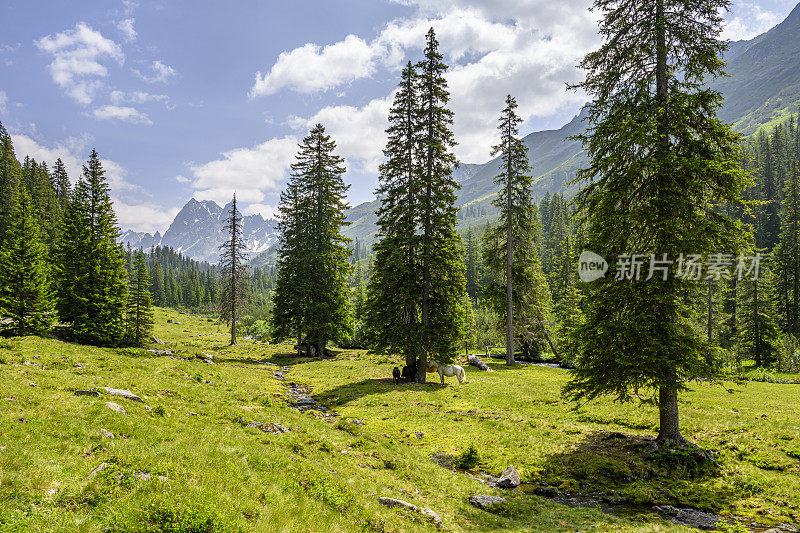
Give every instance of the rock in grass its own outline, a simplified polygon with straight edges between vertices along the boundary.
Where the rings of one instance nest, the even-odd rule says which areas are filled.
[[[105,469],[109,466],[107,463],[103,462],[93,469],[89,475],[89,479],[93,478],[94,476]]]
[[[438,529],[442,529],[442,521],[440,516],[433,510],[426,508],[420,508],[406,501],[387,497],[379,497],[379,502],[385,506],[392,508],[399,507],[406,509],[412,512],[420,514],[424,516],[434,523],[434,524]]]
[[[97,397],[101,396],[100,392],[93,390],[75,390],[74,393],[76,395],[93,396]]]
[[[101,428],[100,431],[101,435],[105,438],[112,439],[110,438],[114,438],[114,434],[107,430],[103,428]]]
[[[493,506],[504,503],[507,501],[506,499],[501,497],[489,495],[474,495],[469,497],[469,503],[483,510],[489,511]]]
[[[130,391],[125,389],[118,389],[106,387],[102,388],[109,394],[113,396],[117,396],[125,398],[130,400],[139,402],[143,402],[143,399],[138,396],[134,394]]]
[[[111,410],[124,415],[126,412],[124,408],[120,405],[116,403],[112,402],[106,402],[106,407]]]
[[[157,344],[165,344],[165,342],[159,338],[155,336],[151,336],[152,340]]]
[[[509,489],[518,487],[521,483],[520,477],[515,467],[514,466],[510,466],[503,471],[497,481],[497,486],[500,488],[505,488]]]
[[[254,428],[266,433],[277,434],[287,433],[291,431],[281,424],[271,422],[267,423],[254,421],[246,425],[245,427],[250,428]]]
[[[441,529],[443,525],[441,517],[434,511],[430,509],[426,508],[420,508],[419,513],[427,518],[434,523],[437,529]]]

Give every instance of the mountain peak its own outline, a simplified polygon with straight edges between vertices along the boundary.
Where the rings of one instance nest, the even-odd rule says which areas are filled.
[[[219,258],[219,246],[225,238],[222,229],[224,222],[224,214],[229,211],[232,201],[223,208],[211,200],[199,201],[192,197],[179,212],[163,236],[157,232],[153,235],[128,230],[121,235],[120,242],[135,248],[148,249],[152,246],[168,246],[187,257],[197,260],[215,263]],[[247,252],[260,253],[277,242],[277,223],[273,220],[264,220],[260,214],[243,216],[243,236],[246,244]]]

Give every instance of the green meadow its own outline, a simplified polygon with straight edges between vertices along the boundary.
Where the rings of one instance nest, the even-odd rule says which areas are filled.
[[[657,423],[657,410],[647,405],[602,401],[579,406],[563,401],[559,391],[570,375],[565,369],[491,362],[492,373],[468,367],[466,384],[449,377],[442,387],[437,374],[429,374],[429,383],[394,385],[389,377],[400,359],[344,349],[331,359],[296,358],[290,345],[271,345],[245,340],[237,347],[228,347],[226,329],[213,320],[157,308],[155,335],[168,344],[148,346],[173,355],[155,354],[144,349],[103,349],[36,337],[12,338],[0,342],[0,531],[216,532],[239,531],[436,531],[436,526],[421,514],[379,504],[379,496],[401,499],[439,514],[445,531],[620,531],[643,532],[692,531],[660,518],[653,505],[689,507],[741,522],[745,526],[719,525],[720,531],[747,531],[753,521],[763,526],[800,523],[800,386],[754,382],[743,385],[696,383],[681,403],[684,436],[717,454],[711,466],[667,454],[651,454],[648,444]],[[591,495],[625,512],[609,514],[596,507],[567,507],[538,494]],[[287,384],[305,386],[327,411],[299,411],[288,406]],[[517,468],[524,484],[513,490],[492,488],[480,481],[484,473],[496,476],[510,464]],[[474,494],[499,495],[508,501],[484,512],[467,501]],[[253,422],[282,424],[289,432],[272,434],[247,425]],[[145,401],[139,402],[108,394],[102,387],[128,389]],[[121,405],[125,414],[107,408],[106,401]],[[75,394],[96,388],[101,396]]]

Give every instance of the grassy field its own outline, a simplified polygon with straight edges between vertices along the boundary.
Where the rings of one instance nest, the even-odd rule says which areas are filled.
[[[155,355],[142,349],[101,349],[34,337],[0,340],[0,531],[165,531],[176,532],[235,531],[433,531],[436,527],[420,514],[381,506],[379,496],[398,498],[438,512],[447,531],[691,531],[661,520],[645,506],[655,503],[688,506],[763,524],[800,523],[800,386],[753,382],[730,393],[719,385],[699,384],[682,399],[684,435],[702,446],[718,451],[719,466],[693,469],[667,455],[649,456],[646,436],[652,435],[657,417],[653,407],[598,402],[575,409],[558,395],[569,374],[558,368],[493,365],[494,373],[467,368],[467,383],[393,385],[389,377],[396,358],[343,350],[335,359],[317,360],[293,358],[288,347],[247,342],[228,348],[226,330],[214,321],[158,309],[156,333],[174,355]],[[541,482],[565,492],[603,494],[606,499],[641,504],[642,514],[620,518],[597,509],[564,507],[531,492]],[[300,383],[336,415],[288,408],[286,384]],[[482,472],[497,475],[510,464],[517,467],[525,484],[516,491],[493,489],[474,479]],[[113,396],[76,395],[74,391],[103,387],[129,389],[144,399],[143,403]],[[444,467],[473,444],[480,462],[470,473]],[[502,495],[509,502],[487,513],[467,502],[473,494]],[[291,431],[275,435],[247,426],[251,422],[280,423]],[[282,382],[263,361],[290,366]],[[125,415],[106,408],[106,401],[122,405]],[[204,353],[212,355],[214,364],[203,362]]]

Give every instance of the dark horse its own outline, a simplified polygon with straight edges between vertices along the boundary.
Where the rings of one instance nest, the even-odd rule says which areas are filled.
[[[394,367],[392,374],[394,383],[397,384],[404,382],[414,382],[415,380],[416,368],[413,366],[403,366],[401,371],[398,367]]]

